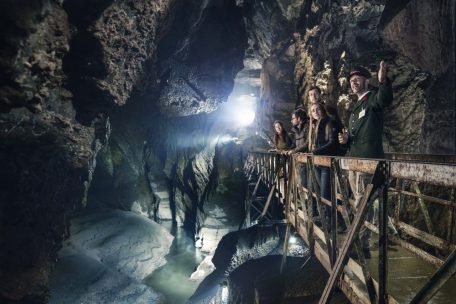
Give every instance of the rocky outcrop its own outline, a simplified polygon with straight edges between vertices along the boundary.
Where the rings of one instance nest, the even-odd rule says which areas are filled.
[[[279,239],[277,227],[267,227],[253,226],[247,229],[229,233],[222,238],[211,260],[216,269],[208,276],[204,279],[187,303],[210,303],[213,298],[217,296],[218,290],[222,281],[232,272],[247,261],[266,256],[272,252],[279,244]]]
[[[134,90],[143,90],[156,81],[152,68],[157,56],[157,45],[164,32],[173,7],[176,1],[172,0],[148,1],[78,1],[66,0],[64,6],[69,15],[70,21],[76,28],[70,44],[70,51],[65,61],[65,66],[71,89],[75,94],[74,103],[81,111],[79,119],[83,121],[89,121],[98,112],[108,110],[110,106],[119,105],[124,105],[131,96]]]
[[[219,103],[224,101],[232,87],[234,76],[241,67],[245,42],[241,14],[232,1],[190,1],[178,0],[146,1],[92,1],[23,0],[1,2],[2,32],[1,39],[0,130],[1,206],[0,298],[6,301],[45,302],[48,297],[47,280],[50,267],[67,231],[67,215],[86,204],[98,152],[103,148],[98,161],[100,165],[95,184],[106,193],[128,195],[115,197],[114,207],[128,210],[134,208],[154,218],[157,200],[154,192],[154,178],[168,180],[164,174],[165,161],[176,165],[176,198],[183,214],[182,220],[194,229],[201,202],[207,193],[212,167],[213,148],[207,150],[199,144],[193,150],[178,146],[172,141],[174,124],[170,123],[164,133],[147,114],[153,114],[159,121],[165,115],[180,116],[214,110]],[[182,66],[192,74],[187,90],[180,87],[181,76],[172,77]],[[154,151],[144,141],[157,143],[168,136],[169,145],[159,142]],[[165,92],[171,92],[182,104],[169,103]],[[189,9],[192,17],[183,23],[181,18]],[[114,137],[107,146],[111,127],[111,120]],[[197,91],[207,98],[194,97]],[[112,201],[107,195],[102,203]],[[167,148],[177,148],[168,154]],[[183,130],[183,138],[190,134]]]
[[[80,215],[72,219],[71,236],[59,253],[58,260],[54,270],[50,284],[52,294],[51,303],[110,303],[114,302],[143,303],[163,303],[161,296],[141,283],[147,276],[166,263],[165,256],[169,251],[173,238],[165,229],[152,221],[131,212],[105,209],[101,209],[94,213]]]
[[[225,102],[233,87],[233,81],[238,71],[242,69],[242,63],[246,43],[245,32],[241,12],[234,2],[229,0],[215,1],[199,1],[185,1],[176,8],[176,15],[173,25],[160,47],[160,73],[163,83],[159,101],[160,109],[166,116],[183,116],[214,111],[220,103]]]
[[[411,1],[395,14],[388,15],[388,11],[395,11],[397,4],[391,3],[385,8],[385,13],[382,17],[382,28],[381,35],[388,44],[406,58],[406,61],[414,65],[418,69],[422,70],[422,75],[418,81],[401,82],[407,85],[411,84],[408,94],[400,97],[408,99],[416,98],[421,105],[413,115],[422,117],[417,125],[413,123],[413,118],[406,119],[411,122],[408,126],[414,126],[421,132],[418,141],[421,146],[419,151],[423,153],[441,153],[454,154],[456,150],[455,136],[456,129],[455,122],[456,114],[454,84],[456,80],[455,42],[455,15],[456,5],[454,1],[440,1],[434,5],[426,1]],[[410,115],[410,107],[406,112]]]
[[[353,102],[345,76],[353,65],[360,64],[369,68],[372,73],[371,85],[376,86],[376,73],[379,61],[383,59],[388,63],[389,75],[392,79],[395,98],[393,104],[385,113],[385,131],[384,144],[386,151],[416,153],[455,153],[454,94],[450,84],[455,80],[454,37],[454,16],[449,14],[455,10],[452,1],[441,1],[437,9],[426,9],[430,4],[424,1],[389,1],[386,5],[380,1],[364,1],[347,1],[332,2],[322,1],[291,1],[289,8],[299,6],[300,14],[287,15],[281,10],[275,12],[283,15],[280,22],[268,32],[270,37],[281,37],[272,45],[258,50],[256,54],[266,58],[263,67],[262,108],[266,109],[263,116],[272,134],[271,120],[280,119],[288,123],[291,110],[298,105],[307,106],[307,94],[310,86],[317,85],[323,90],[323,100],[337,107],[342,118],[347,121]],[[271,15],[258,8],[246,23],[265,24]],[[290,82],[289,77],[279,77],[275,75],[290,75],[290,65],[294,67],[294,81]],[[244,1],[245,5],[256,6],[256,1]],[[283,28],[293,29],[284,36],[282,32]],[[279,5],[281,1],[271,1],[270,6]],[[289,96],[287,101],[277,96]],[[294,87],[296,95],[289,94]],[[262,27],[253,27],[253,31],[257,31]],[[257,33],[257,37],[265,34]],[[270,106],[271,98],[274,105]]]
[[[58,114],[47,112],[34,114],[25,109],[14,109],[8,115],[0,114],[0,122],[5,129],[1,134],[0,162],[2,167],[0,178],[1,190],[1,229],[0,241],[2,248],[0,255],[0,296],[12,300],[18,300],[29,295],[33,298],[29,301],[40,301],[47,296],[43,289],[46,285],[50,265],[66,232],[66,213],[85,204],[86,196],[95,166],[95,157],[103,142],[97,139],[93,128],[84,127]]]
[[[318,301],[325,286],[328,278],[328,274],[316,257],[307,254],[303,257],[287,257],[287,262],[281,272],[282,255],[272,255],[249,261],[239,267],[230,275],[228,283],[229,293],[229,303],[251,303],[256,301],[264,303],[314,303]],[[330,303],[350,303],[348,300],[344,299],[336,293]]]
[[[4,112],[14,108],[24,107],[33,112],[46,111],[52,111],[69,118],[74,117],[75,113],[71,105],[71,93],[62,86],[66,79],[62,62],[69,49],[70,31],[70,26],[67,20],[67,14],[61,7],[53,1],[46,0],[33,2],[25,0],[21,1],[4,1],[1,5],[1,16],[4,21],[2,28],[2,44],[0,64],[2,71],[0,90],[0,111]]]
[[[0,109],[0,165],[2,169],[0,176],[1,191],[0,198],[1,229],[0,240],[0,299],[8,301],[43,302],[48,297],[47,288],[49,269],[65,234],[67,225],[66,216],[70,211],[85,204],[86,196],[95,166],[95,156],[102,145],[106,142],[109,132],[109,121],[101,115],[87,128],[74,120],[75,112],[71,103],[72,94],[62,86],[66,79],[62,62],[68,48],[70,33],[66,12],[54,1],[7,1],[2,4],[2,20],[6,21],[2,38],[2,73]]]

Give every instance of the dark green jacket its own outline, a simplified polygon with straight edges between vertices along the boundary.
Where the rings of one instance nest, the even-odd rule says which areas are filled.
[[[391,104],[393,97],[391,82],[388,78],[381,84],[377,91],[372,91],[357,102],[350,117],[348,134],[349,132],[349,151],[348,156],[352,157],[369,158],[384,158],[384,154],[382,142],[383,126],[383,109]]]

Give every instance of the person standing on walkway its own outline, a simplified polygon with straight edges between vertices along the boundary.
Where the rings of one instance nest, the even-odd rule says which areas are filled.
[[[383,60],[381,61],[378,73],[379,87],[377,91],[371,91],[368,89],[369,79],[371,75],[367,69],[359,66],[354,68],[350,73],[348,77],[352,91],[356,94],[358,98],[350,118],[348,132],[343,132],[339,134],[339,143],[348,145],[348,157],[371,158],[384,158],[384,153],[382,141],[383,127],[383,110],[392,103],[393,97],[391,81],[386,76],[386,66]]]
[[[348,79],[353,93],[357,95],[358,99],[350,117],[348,131],[344,130],[338,134],[338,139],[340,144],[347,145],[349,157],[363,158],[384,158],[384,153],[382,139],[384,120],[383,113],[384,109],[392,103],[393,95],[391,82],[386,76],[387,69],[385,62],[381,60],[378,72],[379,89],[375,91],[370,91],[368,86],[371,75],[369,71],[363,67],[358,66],[351,70]],[[361,199],[366,185],[370,182],[372,175],[349,171],[349,182],[355,197],[355,208],[358,205]],[[361,241],[366,258],[370,258],[369,242],[371,231],[363,225],[360,231]],[[367,220],[372,221],[374,214],[374,208],[369,206],[368,211]]]
[[[308,125],[309,121],[308,117],[306,113],[303,109],[297,108],[293,113],[291,118],[292,128],[291,132],[294,133],[294,137],[295,143],[294,148],[286,152],[287,155],[289,155],[300,152],[308,152]],[[307,174],[306,165],[300,164],[297,168],[299,175],[301,185],[305,187],[307,186]]]
[[[311,86],[308,92],[308,105],[309,127],[308,137],[309,151],[312,149],[311,144],[316,140],[311,136],[313,136],[315,132],[314,131],[316,122],[315,119],[313,119],[311,111],[312,105],[316,104],[317,103],[321,103],[323,104],[321,100],[321,89],[317,86]]]
[[[307,140],[308,130],[308,118],[306,113],[303,109],[299,108],[294,111],[291,118],[292,128],[291,132],[294,133],[295,146],[293,149],[289,150],[287,154],[291,155],[292,154],[300,152],[308,152],[308,144]]]
[[[284,128],[282,121],[278,120],[277,119],[274,123],[275,134],[274,135],[274,142],[275,148],[277,152],[281,152],[290,149],[292,146],[292,141],[288,134],[288,133]]]
[[[311,144],[311,153],[315,155],[336,155],[339,149],[338,134],[337,130],[332,120],[328,117],[324,107],[322,104],[317,102],[312,104],[310,110],[311,116],[315,122],[314,135],[312,136],[313,140]],[[331,180],[330,167],[314,165],[314,170],[317,182],[319,186],[321,197],[331,202],[331,191],[330,182]],[[321,220],[325,220],[328,228],[331,229],[331,206],[324,205],[325,211],[324,210],[325,216],[321,214],[320,215]],[[313,201],[314,214],[316,214],[316,203]]]

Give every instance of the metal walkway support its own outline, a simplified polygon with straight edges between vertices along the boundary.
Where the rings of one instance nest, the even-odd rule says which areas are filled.
[[[339,287],[352,303],[398,303],[390,293],[388,281],[388,243],[393,242],[426,262],[438,267],[436,272],[416,295],[411,303],[425,303],[456,273],[456,246],[452,230],[454,226],[456,204],[454,192],[456,185],[456,156],[441,157],[422,155],[391,154],[381,160],[315,156],[307,154],[296,154],[291,157],[265,152],[250,152],[247,158],[244,169],[249,177],[257,176],[251,184],[256,186],[246,202],[246,214],[250,212],[249,208],[261,217],[268,215],[271,222],[279,220],[269,214],[271,202],[275,200],[284,206],[283,211],[287,226],[286,233],[288,238],[292,226],[308,245],[311,252],[328,272],[330,276],[320,299],[319,303],[329,303],[333,289]],[[378,282],[371,277],[361,246],[359,231],[364,226],[379,236],[378,263]],[[367,186],[360,202],[355,207],[355,201],[348,196],[350,192],[346,176],[349,170],[373,175],[371,182]],[[331,200],[326,199],[321,196],[319,185],[314,171],[316,166],[324,166],[330,168],[331,179]],[[436,226],[432,221],[430,204],[443,208],[449,208],[448,216],[444,221],[448,226],[448,232],[441,236],[436,234]],[[425,225],[425,231],[404,221],[403,206],[414,203],[417,210],[421,210]],[[448,198],[429,196],[420,186],[425,184],[444,189],[448,194]],[[365,215],[374,204],[374,200],[378,202],[378,218],[371,223]],[[345,236],[337,236],[337,213],[349,229]],[[305,167],[308,175],[307,185],[303,185],[298,177],[301,167]],[[268,189],[268,198],[256,196],[260,182]],[[285,265],[289,242],[285,241],[283,250],[282,269]],[[315,222],[313,211],[314,201],[322,222]],[[330,207],[331,222],[326,223],[324,219],[325,210]],[[391,234],[391,226],[401,234]],[[434,247],[434,252],[425,249],[429,246]],[[408,238],[416,240],[411,244]],[[388,210],[392,211],[389,218]]]

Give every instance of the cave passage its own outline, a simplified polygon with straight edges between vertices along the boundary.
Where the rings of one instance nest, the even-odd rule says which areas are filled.
[[[296,241],[285,278],[275,276],[286,238],[284,206],[273,196],[267,178],[287,179],[285,171],[265,174],[261,182],[245,169],[251,151],[315,152],[325,140],[338,142],[342,125],[350,130],[348,156],[382,158],[382,148],[387,155],[405,156],[422,155],[431,166],[445,158],[447,166],[453,166],[456,153],[455,42],[455,0],[409,0],[405,1],[241,0],[2,0],[0,7],[0,303],[178,303],[272,303],[316,300],[328,276],[313,256],[306,268],[294,267],[308,260],[308,249],[293,230],[289,231]],[[396,192],[416,194],[401,204],[400,233],[420,236],[413,245],[442,264],[455,240],[454,191],[406,181],[402,186],[398,181]],[[373,94],[379,90],[388,96],[371,108],[357,108],[358,93],[365,89]],[[337,128],[324,127],[321,104],[339,115]],[[357,117],[378,123],[368,132],[355,132]],[[306,115],[310,131],[294,123],[296,115]],[[407,290],[406,279],[395,277],[395,286]],[[258,200],[245,207],[256,185]],[[294,285],[295,280],[309,282],[312,288]],[[440,249],[427,246],[438,238]],[[271,210],[261,209],[269,197]],[[304,140],[308,151],[298,150]],[[427,277],[432,269],[423,267]],[[344,299],[340,291],[335,299]]]

